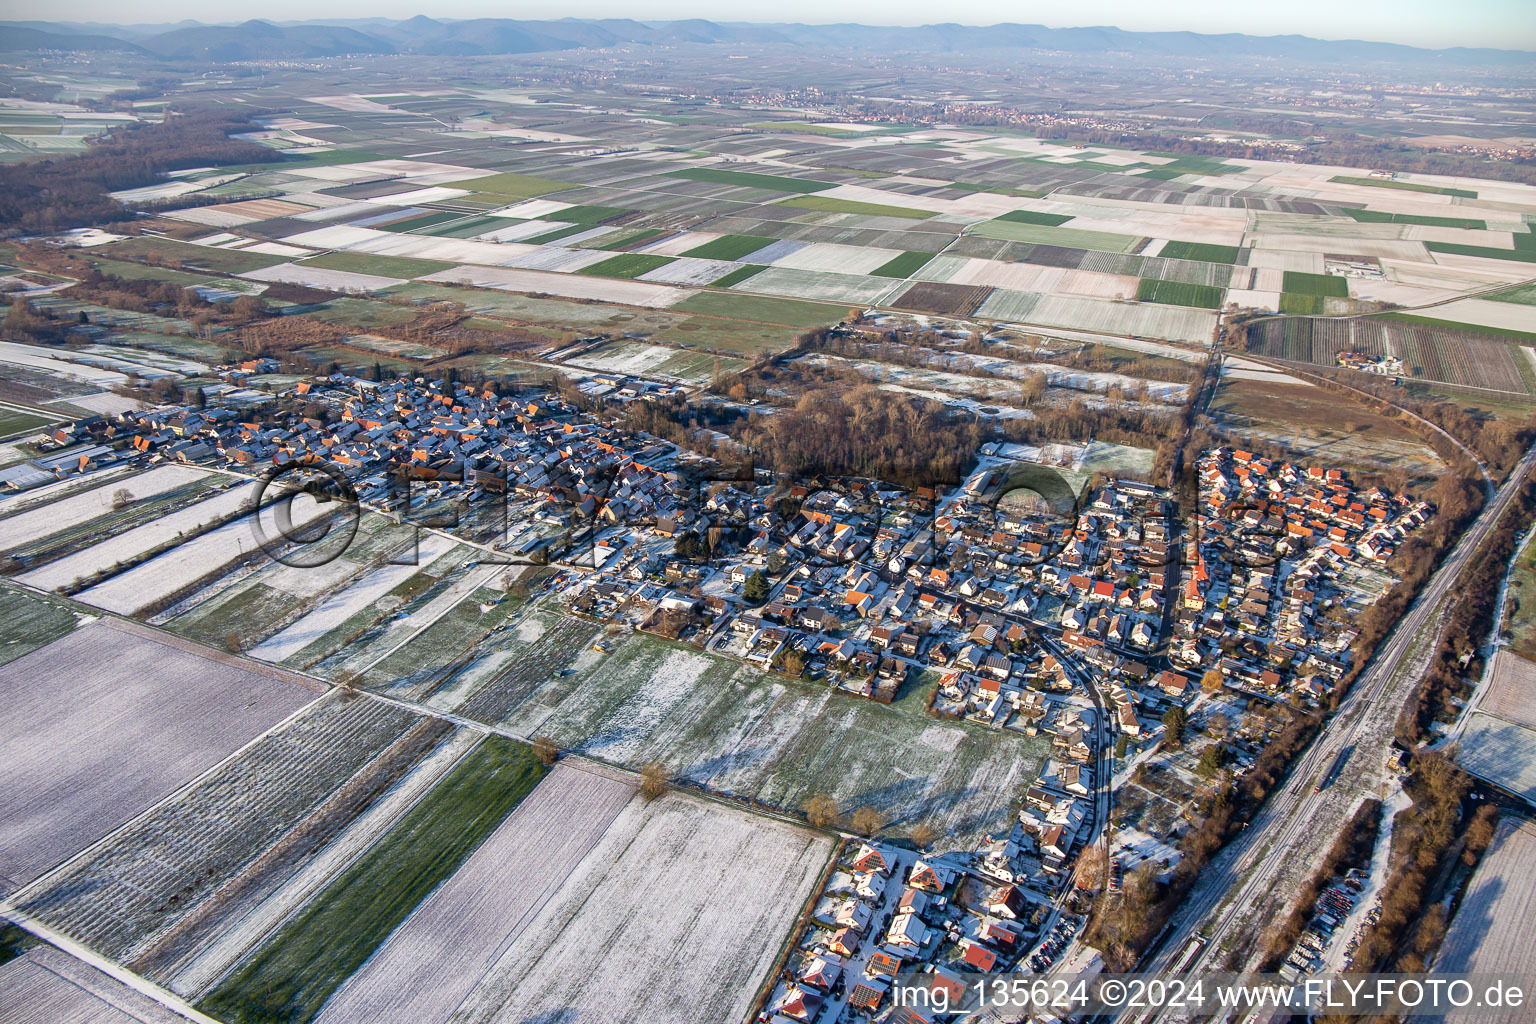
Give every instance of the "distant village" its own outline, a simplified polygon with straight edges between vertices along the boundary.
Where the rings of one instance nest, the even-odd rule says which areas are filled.
[[[1064,502],[1014,484],[1061,460],[1027,444],[987,443],[972,476],[953,488],[903,491],[870,479],[777,479],[724,447],[717,461],[605,424],[549,390],[506,392],[426,378],[367,381],[340,374],[300,381],[260,410],[218,401],[85,419],[56,431],[40,472],[62,475],[113,460],[180,461],[250,475],[315,464],[341,472],[363,504],[385,513],[450,508],[463,513],[457,532],[489,553],[561,568],[556,599],[570,615],[695,646],[769,673],[878,702],[920,698],[924,713],[1043,738],[1050,750],[1037,779],[1017,796],[1011,828],[969,849],[930,854],[906,845],[849,839],[761,1008],[762,1021],[933,1020],[887,998],[898,973],[919,971],[931,986],[956,986],[964,973],[1046,968],[1075,955],[1089,890],[1118,886],[1127,869],[1171,870],[1184,820],[1155,806],[1180,804],[1209,765],[1240,775],[1256,756],[1264,731],[1246,711],[1274,704],[1316,705],[1349,666],[1354,617],[1391,584],[1386,562],[1434,510],[1403,495],[1356,488],[1340,470],[1283,463],[1225,447],[1198,457],[1198,506],[1181,521],[1167,489],[1120,474],[1096,474]],[[609,401],[644,401],[655,385],[600,380]],[[1111,814],[1110,790],[1134,778],[1147,799]],[[1180,732],[1210,727],[1214,755],[1168,735],[1175,714]],[[232,390],[274,369],[255,359],[227,372]]]

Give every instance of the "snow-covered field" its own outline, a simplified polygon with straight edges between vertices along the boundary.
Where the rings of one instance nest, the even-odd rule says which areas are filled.
[[[0,549],[9,550],[65,530],[111,512],[118,492],[125,489],[134,501],[147,500],[203,478],[207,475],[205,471],[190,466],[164,465],[125,479],[118,479],[110,483],[0,520]]]
[[[731,659],[682,650],[645,636],[634,636],[588,669],[572,651],[561,667],[575,666],[575,677],[523,682],[515,671],[488,684],[460,713],[498,703],[484,699],[502,689],[507,712],[489,717],[523,735],[547,734],[566,747],[635,769],[657,759],[674,775],[723,793],[754,797],[774,806],[798,810],[811,795],[827,792],[848,810],[867,804],[880,810],[898,833],[924,821],[964,843],[1011,820],[1011,800],[1033,781],[1046,745],[1042,738],[966,723],[938,723],[905,699],[889,706],[832,692],[823,686],[785,684]]]
[[[252,483],[236,487],[78,551],[19,576],[23,582],[44,589],[55,589],[137,556],[237,510],[244,501],[253,498],[258,484]]]
[[[193,539],[76,595],[78,600],[122,615],[132,615],[166,598],[215,570],[260,549],[255,515],[243,517]],[[319,504],[306,498],[296,498],[291,504],[291,522],[294,527],[305,525],[332,511],[331,506]],[[271,523],[266,523],[265,534],[269,537],[281,536]]]
[[[668,1024],[682,1019],[741,1021],[831,852],[831,841],[808,830],[673,793],[648,804],[636,798],[625,805],[596,845],[514,939],[462,1007],[470,1017],[504,1024],[558,1019],[566,1024]]]
[[[639,342],[625,342],[614,346],[604,346],[599,349],[568,360],[571,364],[596,370],[635,374],[647,374],[677,355],[676,350],[661,346],[649,345]]]
[[[639,279],[650,282],[691,286],[703,286],[739,268],[740,264],[729,261],[685,257],[676,259],[671,263],[642,275]]]
[[[243,276],[252,280],[271,282],[282,282],[340,292],[373,292],[404,283],[404,279],[394,278],[314,267],[292,263],[278,265],[249,272]]]
[[[420,538],[417,564],[382,566],[354,583],[332,594],[307,613],[248,652],[250,656],[272,662],[280,662],[296,654],[407,580],[421,568],[453,548],[454,542],[436,533],[427,533]]]
[[[565,297],[592,299],[649,307],[666,307],[674,304],[694,293],[686,289],[631,280],[603,278],[570,274],[557,274],[501,267],[483,267],[464,265],[423,277],[419,280],[452,283],[467,283],[477,286],[517,292],[541,292]]]
[[[630,784],[564,765],[556,767],[467,859],[392,935],[361,969],[329,1000],[317,1018],[318,1024],[370,1024],[377,1021],[407,1021],[418,1024],[447,1021],[505,951],[531,923],[588,855],[636,792]]]
[[[857,303],[872,303],[895,283],[893,279],[860,275],[824,273],[773,266],[745,280],[735,287],[739,290],[815,300]]]

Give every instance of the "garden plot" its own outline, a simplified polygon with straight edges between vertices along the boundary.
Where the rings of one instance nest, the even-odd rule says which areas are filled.
[[[547,671],[533,679],[515,670],[488,683],[458,710],[465,717],[505,724],[524,735],[547,733],[562,745],[634,767],[659,759],[675,775],[717,791],[758,798],[772,805],[795,809],[816,792],[830,793],[844,806],[874,805],[901,831],[925,819],[961,844],[1007,822],[1012,795],[1029,782],[1045,748],[1043,740],[963,723],[939,724],[923,712],[923,696],[914,689],[894,705],[882,705],[834,693],[826,687],[783,682],[734,661],[681,649],[639,634],[594,666],[579,664],[577,674],[563,678]],[[551,667],[567,665],[581,647],[568,642]]]
[[[109,514],[114,510],[120,491],[127,491],[130,501],[144,501],[207,478],[206,471],[187,466],[165,465],[79,493],[60,498],[41,506],[0,519],[0,548],[11,550]]]
[[[130,561],[185,534],[194,532],[211,523],[237,512],[244,503],[253,501],[258,484],[252,483],[235,487],[80,550],[18,577],[22,582],[46,590],[56,590],[122,563]]]
[[[161,803],[64,868],[17,895],[18,907],[109,957],[154,975],[170,950],[179,947],[187,932],[202,927],[210,910],[229,907],[231,896],[290,876],[303,866],[307,852],[338,834],[452,728],[380,701],[332,693],[265,735],[172,798]]]
[[[892,287],[893,282],[887,278],[821,273],[774,266],[754,275],[735,287],[739,290],[832,302],[857,303],[870,303],[877,299]]]
[[[0,882],[8,892],[79,851],[240,748],[245,743],[315,699],[316,693],[297,682],[265,675],[233,659],[215,657],[126,624],[102,621],[71,633],[0,668],[0,774]]]
[[[500,267],[482,267],[465,265],[424,277],[423,281],[471,285],[475,287],[530,293],[546,293],[569,298],[586,299],[657,308],[672,306],[694,294],[690,290],[638,281],[570,274],[556,274]],[[605,258],[610,254],[600,253]]]
[[[303,616],[249,651],[250,656],[272,662],[282,662],[294,656],[405,582],[419,570],[455,548],[455,542],[438,533],[427,533],[420,539],[417,563],[405,565],[386,565],[368,574],[356,582],[332,594]]]
[[[405,283],[406,279],[385,277],[289,263],[249,272],[243,276],[251,280],[289,283],[336,292],[374,292]]]
[[[416,528],[406,524],[394,524],[388,516],[365,513],[345,550],[320,565],[290,565],[270,559],[259,559],[227,571],[149,619],[151,623],[211,645],[250,647],[280,630],[365,574],[394,561],[411,561],[419,537]],[[437,563],[429,566],[416,556],[423,572],[407,579],[395,597],[403,598],[429,582]],[[358,614],[358,620],[369,620],[387,614],[383,607],[395,601],[377,602]]]
[[[82,602],[124,615],[136,614],[162,602],[232,563],[259,550],[261,533],[270,538],[282,535],[274,524],[263,519],[262,530],[257,529],[258,516],[253,513],[181,544],[131,569],[81,592],[77,597]],[[333,510],[308,498],[296,497],[290,504],[291,525],[297,528],[315,522]]]

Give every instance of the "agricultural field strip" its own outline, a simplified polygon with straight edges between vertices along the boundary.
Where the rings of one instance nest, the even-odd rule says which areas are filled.
[[[105,620],[83,628],[0,668],[0,775],[0,877],[9,891],[85,848],[316,700],[314,691],[231,664],[222,664]]]
[[[335,691],[307,705],[172,796],[12,898],[17,907],[121,963],[130,963],[148,952],[197,910],[198,906],[263,857],[422,718],[412,710],[382,701],[352,698]]]
[[[125,479],[119,478],[90,490],[53,501],[47,504],[0,519],[0,550],[11,550],[113,512],[117,493],[125,488],[133,500],[146,500],[205,478],[210,474],[194,467],[165,464]]]
[[[306,861],[302,869],[268,897],[239,917],[221,922],[219,932],[207,940],[190,960],[179,967],[165,983],[184,998],[195,999],[214,986],[224,975],[360,856],[366,856],[379,837],[430,791],[455,764],[482,739],[483,734],[471,729],[460,728],[415,766],[380,799],[331,842]]]
[[[414,639],[435,625],[463,602],[474,595],[480,588],[490,583],[506,567],[493,564],[468,573],[451,584],[427,605],[402,620],[409,633],[358,670],[366,673],[405,647]]]
[[[162,1006],[132,988],[63,951],[43,943],[0,966],[0,1024],[187,1024],[186,1018]]]
[[[259,485],[253,481],[245,486],[237,486],[138,527],[126,531],[18,576],[18,581],[46,590],[55,590],[135,557],[239,510],[242,504],[253,501]]]
[[[1499,822],[1493,841],[1472,878],[1432,968],[1440,972],[1527,975],[1536,969],[1536,947],[1530,940],[1529,926],[1536,908],[1536,877],[1530,870],[1531,857],[1536,856],[1536,824],[1518,817],[1507,817]],[[1456,1022],[1491,1019],[1486,1011],[1448,1014],[1445,1019]],[[1516,1021],[1521,1014],[1507,1011],[1499,1020]]]
[[[123,615],[132,615],[150,607],[225,566],[252,554],[260,549],[256,526],[257,514],[253,513],[198,536],[76,595],[79,601]],[[296,501],[292,503],[291,526],[296,527],[318,520],[330,511],[326,506],[312,501]],[[269,523],[265,532],[268,537],[280,537],[279,531]]]
[[[610,776],[559,764],[505,819],[444,884],[402,923],[373,957],[336,992],[316,1018],[318,1024],[372,1024],[377,1021],[446,1022],[599,841],[621,811],[635,798],[635,788]]]
[[[611,1020],[616,1007],[629,1024],[674,1024],[681,1006],[709,1007],[708,1020],[745,1020],[759,984],[768,976],[781,945],[825,866],[832,849],[832,841],[801,826],[762,818],[738,808],[673,792],[649,804],[637,799],[627,804],[592,851],[514,940],[484,982],[464,1001],[464,1017],[501,1024],[566,1017],[584,1020]]]
[[[455,543],[441,534],[429,533],[420,539],[416,562],[405,565],[384,565],[345,587],[331,593],[312,609],[266,640],[248,651],[249,656],[274,663],[283,661],[295,655],[407,580],[422,568],[454,548]]]
[[[736,661],[674,648],[646,637],[632,637],[605,658],[584,651],[592,628],[579,620],[546,613],[523,620],[537,638],[505,674],[488,682],[455,711],[465,719],[484,722],[521,739],[545,733],[562,745],[608,762],[634,768],[661,759],[678,776],[716,792],[757,798],[775,807],[799,807],[812,793],[827,792],[847,807],[870,802],[893,822],[909,823],[923,817],[967,842],[1008,818],[1008,794],[1027,782],[1044,744],[1037,738],[960,723],[939,723],[923,715],[847,697],[822,688],[763,681],[760,672]],[[576,684],[556,673],[574,662]],[[985,787],[971,780],[985,776],[995,781]]]

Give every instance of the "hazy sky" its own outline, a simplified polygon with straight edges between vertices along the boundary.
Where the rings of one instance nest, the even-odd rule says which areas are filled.
[[[1536,3],[1528,0],[1290,0],[1278,3],[1237,0],[1180,0],[1174,3],[1121,0],[1077,0],[1073,3],[1005,2],[1001,0],[953,0],[939,6],[925,0],[781,0],[771,5],[735,6],[708,0],[539,0],[519,3],[499,3],[489,0],[235,0],[215,6],[201,0],[0,0],[0,20],[66,20],[123,23],[159,23],[187,18],[221,23],[255,16],[275,20],[384,17],[404,18],[423,12],[439,18],[499,17],[538,19],[566,17],[626,17],[652,21],[699,17],[718,21],[751,20],[917,25],[939,21],[984,25],[1006,22],[1046,24],[1053,27],[1111,25],[1127,29],[1308,35],[1321,38],[1359,38],[1434,47],[1475,46],[1536,50]]]

